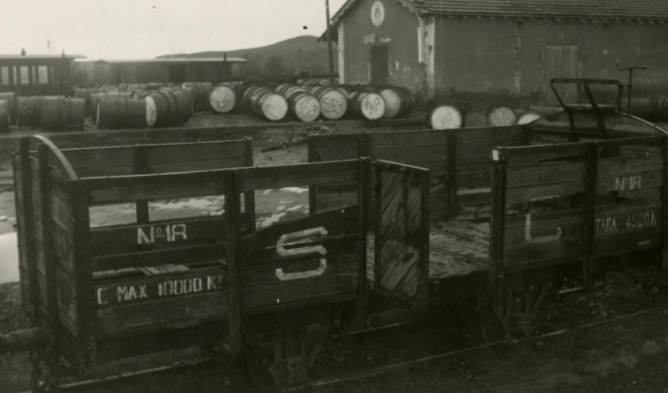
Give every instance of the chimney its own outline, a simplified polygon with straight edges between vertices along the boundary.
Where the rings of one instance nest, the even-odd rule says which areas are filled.
[[[26,52],[24,48],[22,48],[21,55],[22,56],[26,56]]]

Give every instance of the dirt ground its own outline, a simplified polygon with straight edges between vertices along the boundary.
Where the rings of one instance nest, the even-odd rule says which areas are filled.
[[[668,392],[668,374],[665,366],[668,362],[668,273],[661,272],[648,257],[647,263],[635,268],[623,267],[597,278],[593,290],[548,298],[535,323],[535,334],[539,335],[593,322],[611,322],[550,337],[501,344],[491,348],[477,350],[407,369],[397,370],[375,378],[313,388],[312,392],[471,392]],[[462,305],[419,323],[372,334],[334,338],[325,348],[314,370],[314,378],[324,378],[410,360],[487,343],[475,330],[475,324],[468,319],[472,311]],[[244,378],[232,377],[229,369],[217,364],[210,364],[79,388],[72,391],[100,393],[113,392],[250,392]],[[269,131],[254,138],[254,162],[260,166],[307,162],[307,152],[304,144],[268,152],[260,152],[264,148],[301,140],[305,130],[297,126],[292,133]],[[305,213],[308,205],[307,193],[300,188],[257,194],[258,224],[263,225]],[[101,376],[165,365],[177,364],[204,358],[197,349],[188,349],[119,362],[101,369]],[[0,355],[0,393],[24,392],[29,389],[30,364],[26,354]],[[159,201],[151,205],[151,215],[164,218],[206,213],[219,215],[221,203],[215,197],[193,200]],[[0,334],[28,326],[28,322],[22,310],[18,283],[0,284]],[[14,218],[13,195],[11,188],[11,170],[4,160],[0,165],[0,218],[0,234],[13,231]],[[93,225],[127,222],[133,218],[134,211],[130,205],[96,208],[91,212]],[[654,310],[625,320],[615,318],[643,311]],[[317,126],[307,132],[341,132]]]

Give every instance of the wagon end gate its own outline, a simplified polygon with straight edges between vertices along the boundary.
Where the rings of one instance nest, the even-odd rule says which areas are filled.
[[[214,343],[226,334],[227,302],[227,218],[228,202],[223,202],[234,174],[219,167],[238,167],[253,164],[247,141],[106,147],[60,150],[43,137],[37,151],[30,152],[30,139],[24,138],[14,159],[21,284],[26,309],[31,310],[33,325],[47,325],[55,339],[56,353],[62,354],[82,376],[93,373],[97,365],[120,358],[195,344]],[[208,214],[179,218],[149,218],[148,201],[206,197],[219,197],[221,214]],[[91,209],[100,206],[125,204],[136,207],[136,218],[128,224],[91,223]],[[253,195],[246,197],[244,211],[239,219],[241,232],[253,230],[249,208],[252,204]]]

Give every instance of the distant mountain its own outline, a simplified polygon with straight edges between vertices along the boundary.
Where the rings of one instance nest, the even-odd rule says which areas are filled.
[[[317,42],[318,37],[306,35],[296,37],[263,47],[227,51],[227,57],[242,57],[248,61],[243,67],[245,77],[261,77],[274,79],[288,76],[299,75],[304,72],[312,76],[326,76],[329,71],[327,47],[327,42]],[[183,58],[199,58],[224,57],[224,51],[208,51],[189,54],[175,54],[158,56],[164,58],[176,57]],[[333,43],[334,67],[335,73],[338,73],[337,45]]]

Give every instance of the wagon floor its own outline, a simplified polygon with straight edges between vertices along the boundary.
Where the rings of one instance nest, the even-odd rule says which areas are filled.
[[[489,222],[478,223],[467,221],[449,221],[433,224],[430,228],[430,236],[429,276],[432,281],[439,281],[449,277],[462,276],[478,272],[488,271],[489,266],[489,256],[488,252],[489,236]],[[373,281],[374,269],[374,238],[370,236],[367,249],[367,278]]]

